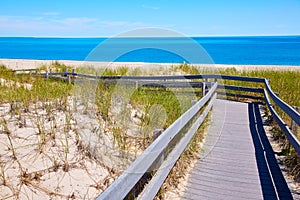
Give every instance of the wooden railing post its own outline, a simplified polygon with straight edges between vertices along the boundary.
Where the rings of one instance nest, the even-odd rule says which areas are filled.
[[[66,66],[65,73],[66,77],[67,76],[68,83],[71,83],[71,76],[72,75],[68,74],[68,70]]]
[[[163,133],[164,129],[158,128],[160,129],[156,129],[153,131],[152,138],[153,141],[156,139]]]
[[[138,89],[139,87],[139,82],[137,80],[135,83],[135,88]]]
[[[202,96],[205,96],[206,92],[206,82],[202,82]]]
[[[72,69],[71,80],[70,79],[71,82],[69,83],[72,83],[72,81],[75,82],[75,69]]]
[[[298,138],[297,131],[298,131],[297,128],[298,130],[298,125],[296,123],[292,118],[291,121],[291,130],[294,135]],[[294,105],[294,109],[298,112],[299,112],[299,107],[295,106]]]
[[[197,102],[197,100],[193,99],[195,100],[191,100],[191,104],[192,106],[196,104]]]
[[[297,125],[293,119],[291,119],[291,123],[290,126],[291,132],[297,137],[295,138],[299,138],[297,136]],[[288,140],[287,138],[288,145],[287,150],[288,154],[292,153],[291,152],[291,144]],[[299,108],[295,106],[294,107],[297,112],[299,111]]]

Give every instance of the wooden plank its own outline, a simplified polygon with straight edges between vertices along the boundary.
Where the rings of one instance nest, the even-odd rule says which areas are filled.
[[[274,153],[268,144],[262,125],[261,118],[258,109],[258,105],[250,103],[233,102],[225,100],[217,100],[212,115],[212,123],[208,131],[203,150],[200,155],[200,158],[190,173],[188,183],[182,199],[279,199],[293,199],[274,156]]]

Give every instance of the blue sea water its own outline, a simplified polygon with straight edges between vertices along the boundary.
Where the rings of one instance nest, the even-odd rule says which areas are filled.
[[[23,59],[60,60],[87,60],[129,62],[175,63],[180,63],[184,62],[193,63],[239,64],[270,65],[300,65],[300,36],[252,36],[246,37],[204,37],[182,38],[119,38],[115,39],[99,38],[42,38],[20,37],[0,37],[0,58]]]

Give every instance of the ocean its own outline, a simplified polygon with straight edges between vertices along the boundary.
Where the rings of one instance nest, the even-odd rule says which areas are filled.
[[[181,38],[115,38],[111,39],[107,38],[44,38],[22,37],[0,37],[0,58],[17,59],[61,60],[76,60],[80,61],[87,60],[112,62],[110,61],[125,62],[139,62],[162,63],[204,63],[227,64],[274,65],[300,65],[300,36],[241,36],[239,37],[203,37]]]

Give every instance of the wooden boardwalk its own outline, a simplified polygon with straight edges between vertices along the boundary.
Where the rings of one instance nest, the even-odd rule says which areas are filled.
[[[191,172],[189,178],[188,183],[183,196],[183,199],[252,199],[292,199],[292,196],[275,158],[274,153],[264,131],[257,103],[245,103],[222,100],[216,100],[212,115],[212,123],[209,129],[200,158]]]

